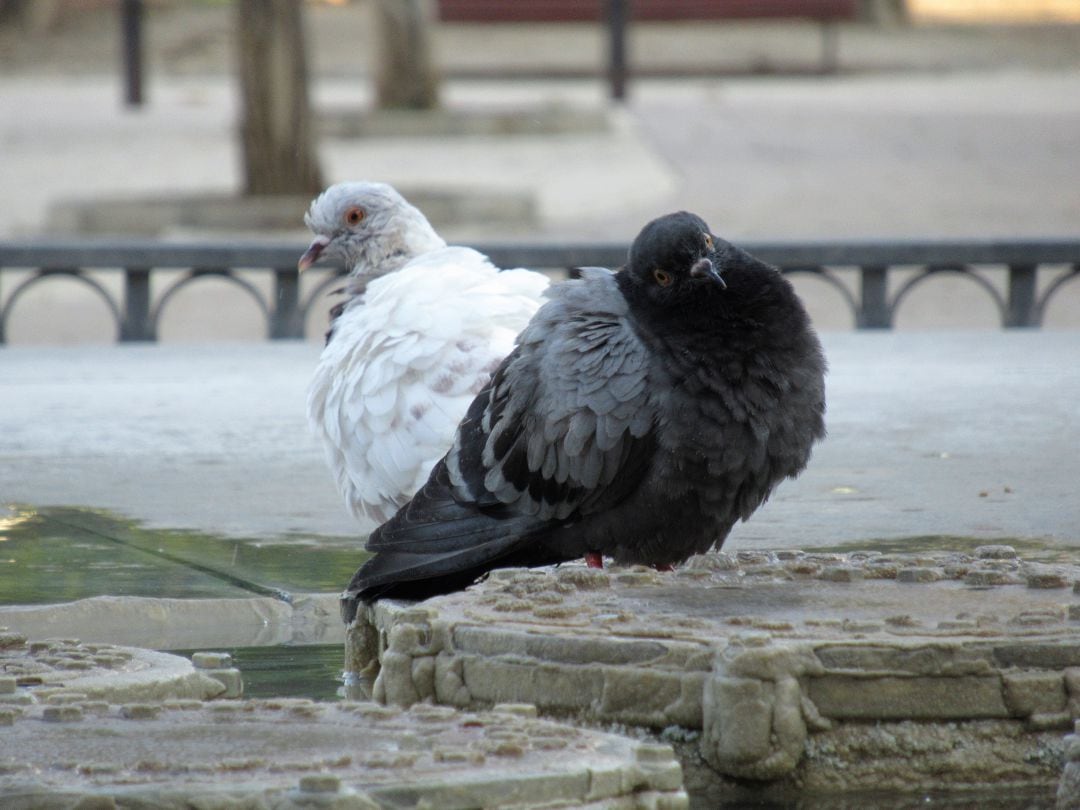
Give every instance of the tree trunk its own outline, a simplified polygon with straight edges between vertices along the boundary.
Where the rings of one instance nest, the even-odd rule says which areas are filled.
[[[375,75],[378,107],[385,108],[429,109],[438,106],[438,80],[433,63],[431,30],[436,20],[436,8],[434,0],[377,0],[374,4],[377,53]]]
[[[246,194],[316,193],[323,185],[315,151],[312,117],[308,98],[306,57],[300,0],[237,0],[239,68],[242,100],[241,137]]]

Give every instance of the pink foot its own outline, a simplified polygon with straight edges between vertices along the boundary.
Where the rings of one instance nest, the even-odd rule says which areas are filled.
[[[603,567],[603,558],[600,553],[592,552],[584,554],[584,557],[587,567],[591,568],[602,569]]]
[[[657,564],[653,566],[656,571],[661,572],[670,572],[674,571],[674,566],[670,564]]]

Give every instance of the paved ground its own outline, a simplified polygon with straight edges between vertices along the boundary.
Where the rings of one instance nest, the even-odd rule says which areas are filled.
[[[707,78],[635,83],[628,105],[610,108],[613,125],[608,132],[549,137],[329,140],[320,145],[329,180],[369,177],[405,184],[530,190],[540,208],[540,237],[629,237],[646,218],[676,206],[697,209],[723,234],[736,238],[1080,235],[1080,27],[876,30],[849,25],[840,31],[842,73],[835,77]],[[223,533],[350,535],[356,528],[346,519],[303,422],[303,396],[318,346],[255,343],[243,345],[1,350],[0,363],[0,501],[106,507],[163,526],[193,526]],[[1042,537],[1076,542],[1080,516],[1071,484],[1077,477],[1077,334],[989,334],[829,335],[831,435],[803,480],[782,489],[773,503],[736,536],[736,542],[801,545],[923,534]],[[68,234],[48,214],[56,201],[123,195],[235,190],[237,182],[228,18],[222,8],[185,6],[150,16],[148,106],[134,113],[119,106],[112,17],[95,17],[37,41],[0,31],[0,188],[0,237]],[[718,72],[768,57],[813,58],[818,42],[813,27],[781,26],[644,26],[635,33],[634,52],[646,66],[714,64]],[[500,64],[586,66],[598,62],[599,32],[587,27],[492,28],[459,26],[440,31],[440,57],[452,71]],[[318,106],[367,103],[365,18],[348,10],[321,8],[310,13]],[[460,108],[560,104],[607,108],[602,82],[451,81],[445,87],[446,104]],[[72,322],[62,296],[42,285],[19,304],[26,340],[44,339],[54,321]],[[207,321],[232,321],[216,291],[187,305],[204,319],[180,340],[207,336]],[[979,308],[939,287],[950,317],[965,317]]]
[[[870,540],[932,535],[954,535],[987,539],[1020,538],[1080,549],[1080,502],[1074,492],[1080,469],[1080,377],[1078,333],[1008,333],[928,335],[834,333],[827,336],[829,433],[802,478],[782,486],[768,505],[732,535],[735,548],[841,546]],[[303,396],[318,349],[306,344],[263,343],[195,348],[140,346],[4,350],[0,394],[0,501],[105,508],[153,525],[251,537],[290,535],[339,537],[359,534],[337,497],[303,417]]]

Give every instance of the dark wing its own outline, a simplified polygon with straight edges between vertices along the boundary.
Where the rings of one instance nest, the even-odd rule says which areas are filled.
[[[367,547],[377,554],[356,573],[347,595],[367,600],[391,593],[399,582],[414,582],[413,591],[422,590],[419,580],[476,576],[493,567],[543,564],[573,558],[589,550],[546,549],[543,542],[546,531],[613,506],[633,492],[650,463],[654,449],[652,434],[654,411],[648,387],[650,355],[628,322],[625,303],[610,272],[587,270],[582,280],[559,285],[519,338],[517,349],[500,365],[488,386],[475,398],[457,433],[454,445],[413,500],[370,536]],[[430,582],[430,593],[454,589],[437,583]]]

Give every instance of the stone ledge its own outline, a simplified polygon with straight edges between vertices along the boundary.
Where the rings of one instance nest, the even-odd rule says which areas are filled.
[[[54,638],[30,642],[18,634],[8,632],[11,641],[0,650],[0,669],[15,682],[0,682],[0,705],[33,706],[45,703],[55,706],[101,702],[118,704],[175,699],[204,700],[221,695],[227,689],[220,682],[202,673],[186,658],[145,649],[93,643],[85,643],[69,638]],[[50,719],[62,720],[82,718],[58,716]]]
[[[370,686],[376,700],[392,704],[432,701],[473,708],[504,700],[525,700],[550,713],[658,729],[677,726],[698,734],[697,754],[723,777],[875,789],[875,780],[913,755],[902,746],[875,745],[875,769],[857,769],[836,756],[809,758],[806,753],[829,739],[846,740],[837,751],[860,750],[854,741],[883,725],[921,724],[946,746],[993,748],[978,772],[978,761],[922,760],[906,789],[921,790],[963,786],[1053,784],[1060,774],[1060,732],[1080,709],[1080,643],[1067,606],[1079,596],[1063,588],[1030,588],[1023,574],[1030,566],[1016,556],[945,553],[915,555],[863,553],[819,555],[785,551],[703,555],[671,575],[643,569],[592,572],[574,564],[552,569],[498,571],[469,590],[419,603],[379,602],[347,632],[347,669],[375,677]],[[1000,585],[964,585],[967,575],[990,562],[1012,575]],[[1054,575],[1065,582],[1080,579],[1080,566],[1056,565]],[[897,573],[915,567],[933,574],[900,580]],[[840,579],[828,574],[836,568],[853,573]],[[1015,759],[1016,768],[1000,766],[1000,759]],[[519,609],[500,609],[510,599]]]
[[[1005,718],[1012,716],[1002,694],[1002,680],[1001,676],[921,677],[827,675],[807,680],[806,694],[822,717],[838,720],[959,720]]]

